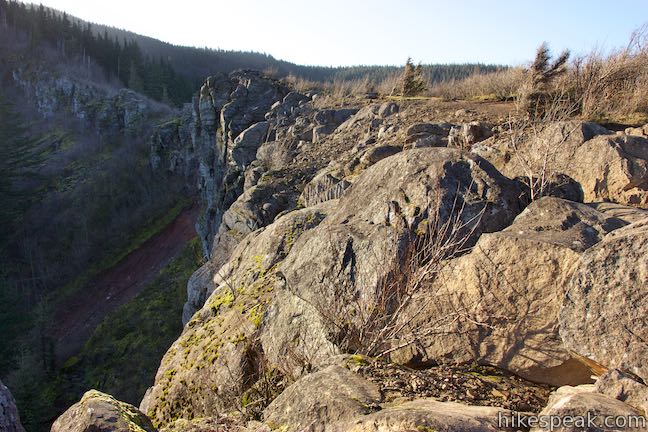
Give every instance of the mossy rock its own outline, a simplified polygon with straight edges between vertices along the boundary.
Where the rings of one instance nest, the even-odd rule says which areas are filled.
[[[156,432],[151,422],[145,415],[132,405],[119,401],[107,394],[94,390],[90,390],[84,394],[80,402],[74,405],[55,421],[52,427],[51,432],[86,432],[103,431],[122,432]]]

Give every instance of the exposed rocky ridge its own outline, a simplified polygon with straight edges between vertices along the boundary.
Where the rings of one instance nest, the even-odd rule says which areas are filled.
[[[123,134],[129,136],[135,136],[156,117],[160,118],[172,114],[173,110],[166,106],[153,101],[131,90],[125,89],[116,90],[107,86],[103,87],[95,83],[82,80],[69,75],[62,75],[37,67],[24,69],[20,67],[12,71],[13,80],[35,104],[39,113],[45,118],[52,118],[67,114],[81,122],[88,129],[104,134]]]
[[[210,261],[191,278],[184,332],[164,356],[155,381],[140,407],[161,430],[314,430],[507,430],[497,424],[498,415],[537,413],[580,414],[602,409],[621,414],[642,413],[645,397],[642,345],[610,332],[618,323],[640,337],[645,325],[640,317],[646,278],[640,261],[646,212],[625,205],[643,206],[619,188],[606,195],[590,184],[601,166],[594,164],[590,174],[573,168],[593,163],[597,151],[619,167],[618,178],[642,174],[643,140],[611,135],[596,125],[576,123],[569,130],[582,131],[563,149],[573,158],[572,171],[557,171],[573,178],[586,204],[545,196],[523,210],[529,198],[510,163],[480,149],[496,147],[498,129],[483,123],[471,127],[470,119],[411,119],[412,111],[390,102],[363,107],[335,127],[316,129],[331,124],[338,112],[318,111],[304,94],[289,93],[272,104],[260,120],[247,124],[242,117],[222,140],[224,188],[218,193],[231,200],[215,226]],[[461,248],[440,256],[439,265],[424,277],[411,302],[385,308],[383,292],[394,286],[394,268],[408,270],[408,253],[439,226],[450,226],[464,238]],[[470,371],[472,362],[503,369],[530,380],[551,385],[582,384],[597,379],[597,385],[577,388],[578,396],[561,399],[569,390],[563,386],[551,401],[546,400],[550,387],[498,372],[492,385]],[[203,88],[205,113],[234,99],[226,81],[214,80]],[[616,291],[639,309],[619,321],[617,308],[603,308],[606,293]],[[384,317],[396,312],[399,331],[373,344],[370,336],[383,331]],[[583,277],[593,266],[604,270],[592,282],[602,292],[584,288]],[[356,352],[382,356],[386,364],[361,356],[338,356]],[[620,278],[621,288],[604,283],[604,275]],[[493,133],[497,134],[466,152],[465,148]],[[597,306],[586,319],[581,312],[589,305]],[[632,193],[641,195],[641,182],[633,182]],[[607,260],[599,256],[605,249],[616,258]],[[588,299],[589,291],[596,293],[597,302]],[[605,198],[617,203],[592,203]],[[583,327],[591,320],[596,331]]]

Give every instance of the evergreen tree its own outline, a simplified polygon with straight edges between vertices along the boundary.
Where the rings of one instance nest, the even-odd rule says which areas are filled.
[[[144,83],[138,71],[138,69],[134,61],[131,61],[130,68],[128,83],[128,87],[133,90],[139,92],[144,92]]]
[[[415,67],[411,58],[408,58],[401,78],[401,96],[415,96],[426,90],[425,82],[423,76],[422,66],[419,64]]]

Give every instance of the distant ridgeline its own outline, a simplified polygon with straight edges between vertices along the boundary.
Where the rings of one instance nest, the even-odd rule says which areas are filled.
[[[266,53],[230,51],[178,46],[116,28],[86,22],[50,8],[27,4],[12,0],[0,0],[0,26],[9,26],[28,34],[32,49],[45,43],[57,48],[69,58],[79,58],[83,61],[93,61],[101,67],[108,79],[118,79],[121,84],[159,101],[177,105],[190,101],[192,95],[207,76],[220,72],[228,73],[238,69],[253,69],[272,72],[278,77],[293,75],[313,81],[342,81],[367,78],[378,83],[400,69],[396,66],[362,66],[340,67],[304,66],[276,59]],[[453,64],[449,65],[427,65],[422,68],[432,83],[462,78],[475,73],[483,73],[499,70],[501,66],[477,64]]]

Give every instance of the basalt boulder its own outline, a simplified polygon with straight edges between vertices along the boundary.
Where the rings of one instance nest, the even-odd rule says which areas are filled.
[[[645,361],[648,349],[645,342],[648,338],[647,310],[648,306],[648,238],[648,218],[623,227],[605,236],[599,244],[586,251],[567,287],[560,313],[560,335],[566,347],[581,356],[585,362],[593,363],[598,369],[614,368],[630,372],[644,380],[648,380],[648,367]]]
[[[146,416],[135,407],[126,403],[118,401],[111,396],[94,390],[86,392],[80,401],[71,407],[55,421],[51,428],[51,432],[155,432],[156,430]]]
[[[558,335],[559,313],[566,287],[578,265],[582,252],[596,244],[609,232],[623,226],[624,222],[605,215],[583,204],[547,197],[533,203],[519,215],[511,226],[500,232],[482,235],[470,253],[447,261],[431,279],[429,283],[411,303],[403,317],[403,325],[413,330],[395,343],[396,347],[409,337],[420,337],[417,341],[393,354],[393,360],[411,364],[425,364],[437,362],[475,362],[496,366],[533,381],[557,385],[589,382],[591,371],[572,356]]]

